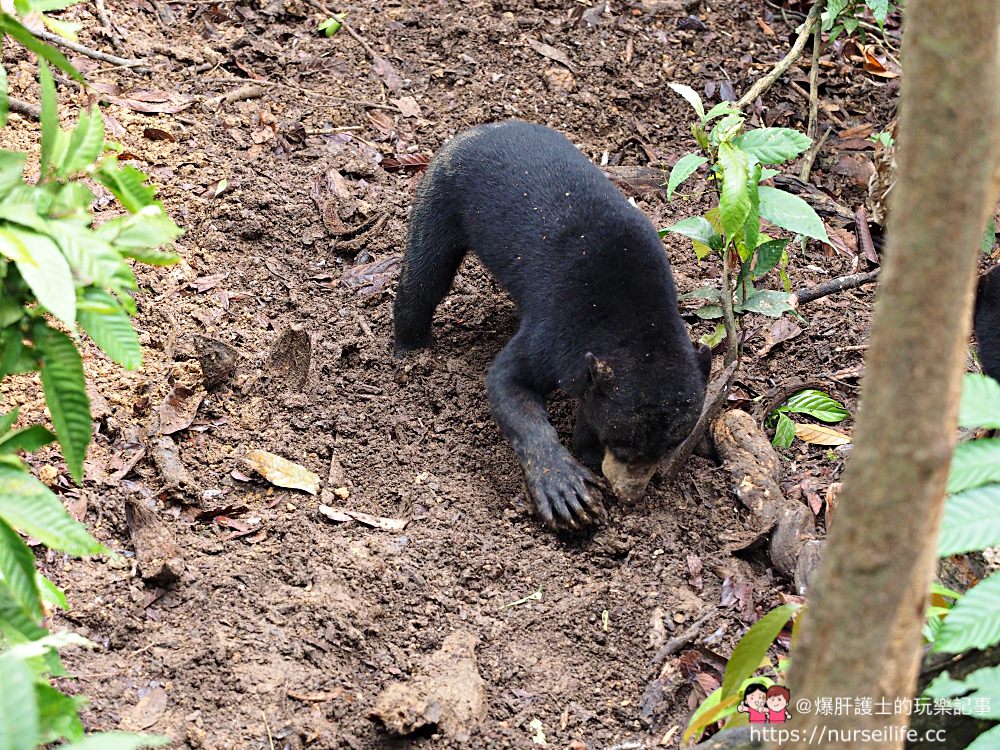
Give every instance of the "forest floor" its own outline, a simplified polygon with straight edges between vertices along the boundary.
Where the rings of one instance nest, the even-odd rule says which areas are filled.
[[[694,456],[672,483],[655,478],[645,501],[613,507],[608,525],[580,538],[552,535],[527,511],[518,464],[488,412],[483,374],[517,325],[512,303],[471,259],[436,316],[434,350],[403,364],[391,358],[391,301],[418,169],[387,162],[398,154],[432,155],[457,130],[513,116],[557,127],[598,164],[666,168],[692,148],[689,106],[665,84],[687,82],[712,102],[745,89],[785,53],[801,17],[758,2],[522,0],[412,2],[357,0],[344,7],[350,27],[328,39],[315,28],[325,15],[304,2],[108,0],[110,34],[86,3],[71,12],[85,23],[84,44],[151,60],[148,75],[74,56],[104,101],[108,133],[159,186],[162,202],[186,232],[177,245],[184,262],[169,269],[141,269],[138,319],[146,364],[125,374],[88,347],[96,435],[83,488],[73,488],[62,465],[52,485],[102,542],[125,555],[125,561],[45,559],[42,569],[66,590],[72,609],[57,620],[98,643],[97,651],[70,653],[68,689],[91,698],[83,716],[90,729],[138,728],[171,736],[174,748],[401,748],[369,716],[382,689],[428,670],[478,672],[485,687],[485,717],[473,727],[412,740],[413,747],[469,747],[528,748],[540,731],[558,748],[677,747],[692,708],[719,680],[728,653],[749,624],[793,592],[758,549],[738,551],[747,522],[721,467]],[[868,286],[813,301],[794,326],[751,315],[746,358],[729,401],[743,407],[796,383],[818,383],[854,413],[874,290]],[[852,210],[864,204],[875,144],[865,138],[892,121],[899,79],[869,74],[853,49],[839,42],[822,53],[820,124],[834,130],[820,152],[810,181]],[[164,591],[138,578],[124,512],[127,498],[145,504],[166,522],[186,560],[181,579]],[[841,473],[846,452],[798,442],[782,453],[785,491],[813,508],[822,535],[825,492]],[[792,246],[788,273],[795,289],[870,267],[843,226],[844,247]],[[806,128],[809,54],[751,110],[754,124]],[[321,497],[270,486],[249,472],[243,459],[254,448],[270,451],[309,468],[324,480]],[[235,374],[204,394],[184,395],[196,357],[196,335],[222,340],[239,354]],[[707,182],[695,180],[670,204],[655,191],[634,190],[639,205],[659,227],[706,209]],[[718,262],[697,262],[687,240],[664,239],[682,293],[718,279]],[[192,480],[180,499],[166,489],[151,456],[160,433],[169,429]],[[321,516],[319,503],[406,522],[383,529]],[[31,61],[7,61],[14,95],[37,102]],[[555,426],[568,439],[573,405],[558,396],[551,405]],[[16,117],[2,137],[34,143],[38,125]],[[22,382],[4,395],[38,411],[41,392]],[[694,625],[689,644],[664,658],[660,648]],[[460,647],[449,659],[429,659],[452,633]],[[83,105],[87,95],[63,84],[60,97]],[[715,325],[688,315],[695,338]]]

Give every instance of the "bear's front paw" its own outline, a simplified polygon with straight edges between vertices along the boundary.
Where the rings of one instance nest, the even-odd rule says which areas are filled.
[[[534,459],[525,468],[525,475],[528,492],[538,514],[548,526],[554,529],[579,529],[603,523],[607,517],[602,497],[602,482],[589,470],[574,459],[565,449]]]

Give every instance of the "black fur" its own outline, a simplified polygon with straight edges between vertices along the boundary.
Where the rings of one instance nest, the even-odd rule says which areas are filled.
[[[657,461],[689,434],[702,408],[711,355],[692,346],[679,314],[669,262],[655,228],[568,139],[550,128],[513,120],[465,130],[442,148],[421,180],[411,214],[408,242],[394,308],[396,355],[430,345],[431,320],[467,250],[472,250],[515,300],[521,318],[519,330],[497,357],[487,376],[487,388],[492,412],[521,462],[530,496],[543,519],[552,527],[579,527],[603,519],[604,510],[593,469],[599,467],[606,449],[620,461],[628,464]],[[572,447],[587,469],[562,446],[546,415],[545,396],[557,388],[581,400]]]
[[[984,373],[995,379],[1000,379],[1000,265],[992,269],[979,279],[974,318],[974,326],[980,362]]]

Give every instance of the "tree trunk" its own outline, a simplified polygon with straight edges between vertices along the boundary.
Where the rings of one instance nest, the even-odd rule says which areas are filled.
[[[899,169],[889,226],[889,247],[877,297],[854,449],[846,471],[838,512],[793,656],[791,677],[793,727],[808,737],[814,727],[826,732],[823,747],[901,748],[902,739],[838,738],[829,733],[906,727],[909,716],[895,710],[894,701],[912,696],[920,658],[922,620],[936,560],[936,540],[956,428],[958,399],[969,334],[979,245],[993,196],[992,175],[1000,145],[997,39],[1000,2],[909,0],[905,5]],[[801,710],[801,700],[870,696],[876,709],[870,713],[823,716]],[[881,700],[888,701],[890,715],[878,715]],[[804,749],[810,745],[804,740],[784,746]]]

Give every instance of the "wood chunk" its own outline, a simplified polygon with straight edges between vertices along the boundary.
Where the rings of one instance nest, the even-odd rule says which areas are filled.
[[[195,335],[194,340],[195,350],[203,372],[205,387],[211,389],[220,385],[231,377],[235,371],[236,367],[238,351],[233,347],[219,340],[207,336]]]
[[[153,585],[165,587],[177,581],[185,570],[185,563],[180,550],[172,534],[155,513],[134,499],[127,498],[125,502],[126,520],[135,550],[140,574],[144,581]]]
[[[307,382],[311,358],[311,339],[308,333],[299,325],[291,325],[282,332],[272,348],[268,357],[267,366],[271,376],[280,382],[286,391],[296,391],[302,389]]]
[[[478,641],[477,636],[465,631],[457,631],[444,639],[441,649],[431,655],[419,669],[415,678],[407,683],[393,683],[379,695],[370,717],[382,723],[388,733],[394,736],[406,736],[431,727],[460,742],[468,740],[472,730],[486,716],[486,695],[485,684],[479,673],[475,652]]]
[[[180,458],[178,446],[170,436],[162,436],[153,442],[150,448],[151,455],[163,481],[165,490],[174,495],[194,495],[192,491],[197,486]]]

